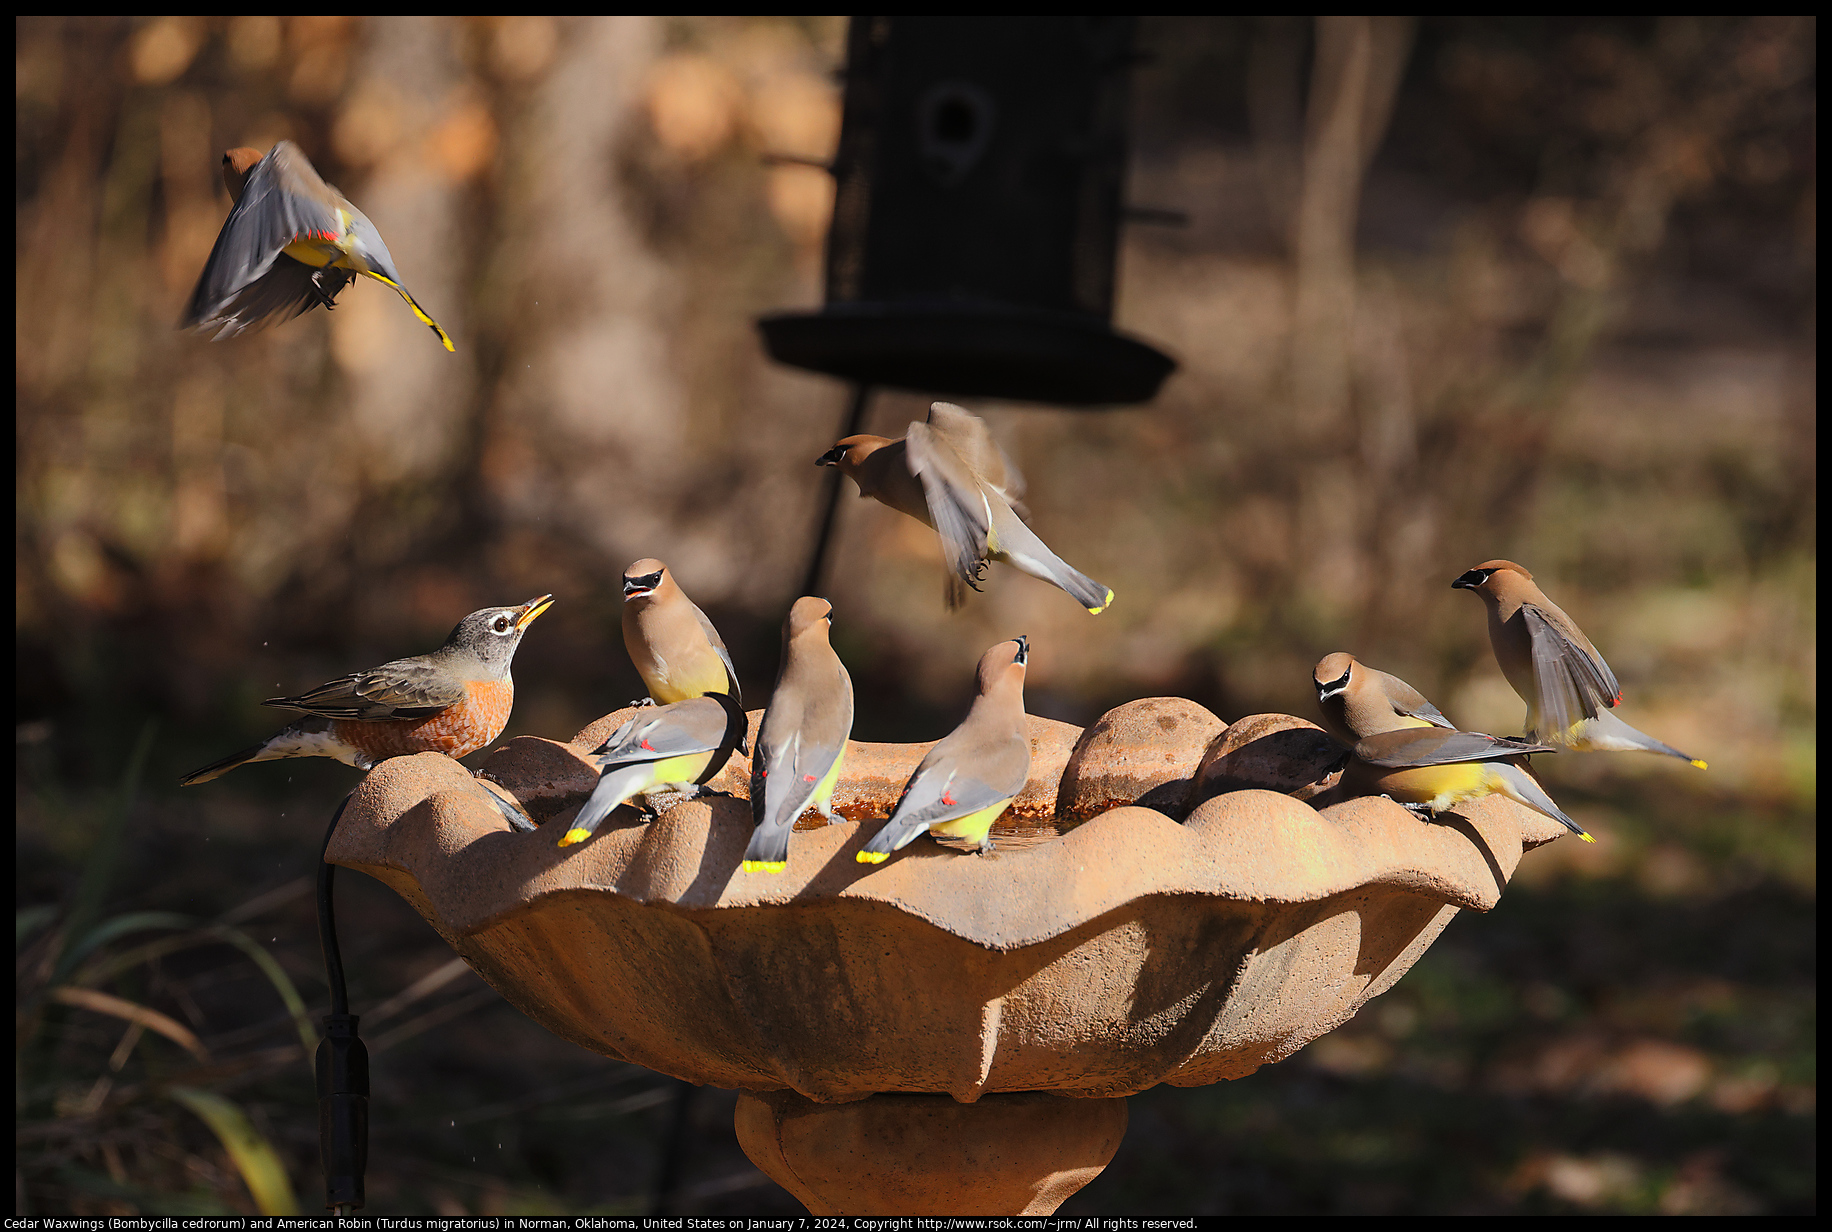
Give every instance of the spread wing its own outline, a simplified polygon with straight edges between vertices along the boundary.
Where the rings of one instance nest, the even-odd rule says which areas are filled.
[[[463,686],[424,657],[394,661],[374,669],[338,678],[298,696],[267,699],[263,704],[327,718],[370,720],[430,718],[464,698]]]
[[[1594,649],[1572,638],[1538,607],[1524,603],[1519,610],[1530,639],[1532,663],[1539,695],[1538,717],[1541,729],[1534,734],[1544,736],[1568,732],[1580,722],[1615,706],[1620,699],[1620,686],[1612,671]]]
[[[993,438],[987,425],[982,419],[951,403],[937,402],[932,405],[927,424],[928,428],[948,444],[980,480],[1003,495],[1008,503],[1016,504],[1023,495],[1025,484],[1022,475]]]
[[[270,273],[288,243],[314,232],[337,234],[342,230],[335,203],[336,197],[292,144],[283,141],[251,170],[239,201],[227,217],[181,321],[183,328],[232,318],[238,329],[258,319],[253,313],[257,305],[269,311],[296,303],[300,312],[318,300],[301,303],[300,273],[289,272],[281,285],[262,291],[251,303],[235,303],[247,289]],[[349,280],[347,274],[333,286],[319,288],[332,297]],[[305,277],[312,272],[301,265]]]
[[[946,561],[953,574],[975,589],[988,554],[987,539],[992,514],[989,505],[970,469],[948,443],[924,424],[911,423],[906,439],[909,470],[921,481],[932,522],[940,536]]]
[[[289,320],[317,306],[332,307],[336,296],[357,276],[349,271],[326,267],[315,270],[282,254],[265,274],[238,292],[216,312],[200,322],[209,327],[222,326],[215,338],[230,337],[269,321],[278,323]]]
[[[1432,727],[1406,729],[1373,735],[1359,741],[1354,748],[1354,757],[1367,764],[1388,768],[1408,768],[1497,759],[1508,756],[1556,751],[1546,746],[1487,735]]]

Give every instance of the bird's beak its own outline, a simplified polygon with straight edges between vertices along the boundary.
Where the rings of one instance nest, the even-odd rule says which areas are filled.
[[[837,466],[848,451],[844,448],[837,445],[816,459],[815,465],[830,466]]]
[[[521,613],[517,621],[517,630],[524,630],[534,619],[551,606],[554,600],[552,595],[546,594],[531,600],[522,606]]]
[[[625,578],[623,582],[623,596],[626,601],[633,598],[645,596],[654,592],[660,586],[661,574],[657,573],[635,578]]]
[[[1487,578],[1478,570],[1470,570],[1461,575],[1450,584],[1452,589],[1478,589]]]
[[[1013,661],[1016,665],[1026,666],[1028,658],[1028,639],[1026,635],[1019,635],[1015,640],[1019,646]]]

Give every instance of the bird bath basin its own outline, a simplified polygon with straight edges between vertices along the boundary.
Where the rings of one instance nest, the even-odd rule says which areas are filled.
[[[995,854],[969,856],[924,837],[876,867],[854,861],[929,745],[851,744],[833,802],[848,822],[797,830],[783,875],[740,871],[752,827],[741,756],[710,784],[738,795],[677,804],[652,821],[622,808],[582,847],[554,845],[597,779],[584,754],[630,713],[608,715],[567,743],[520,736],[492,754],[481,768],[543,823],[538,833],[513,833],[464,767],[436,753],[392,759],[368,774],[344,812],[326,858],[392,886],[502,995],[549,1030],[581,1046],[693,1082],[741,1090],[736,1129],[749,1157],[817,1214],[1046,1213],[1101,1172],[1125,1133],[1125,1097],[1163,1082],[1189,1087],[1246,1076],[1340,1025],[1407,971],[1460,909],[1491,909],[1524,851],[1564,833],[1556,823],[1496,796],[1424,822],[1385,798],[1338,801],[1326,770],[1339,751],[1314,725],[1287,716],[1255,715],[1229,726],[1188,700],[1155,698],[1122,705],[1086,729],[1032,717],[1033,763],[1028,787],[994,829]]]

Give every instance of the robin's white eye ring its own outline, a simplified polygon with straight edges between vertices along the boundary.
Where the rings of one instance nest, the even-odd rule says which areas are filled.
[[[496,633],[506,633],[511,627],[511,623],[508,617],[504,616],[499,616],[492,625]]]

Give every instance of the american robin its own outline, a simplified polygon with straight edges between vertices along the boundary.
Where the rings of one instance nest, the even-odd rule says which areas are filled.
[[[216,339],[235,335],[272,317],[286,321],[317,306],[331,308],[337,295],[359,274],[371,277],[395,290],[449,351],[455,350],[450,337],[402,285],[393,260],[373,223],[335,189],[324,182],[298,146],[281,140],[266,155],[245,146],[223,154],[222,175],[234,203],[207,261],[179,327],[217,328]]]
[[[486,746],[501,734],[511,713],[514,694],[510,663],[527,626],[554,601],[544,594],[519,607],[485,608],[462,619],[440,649],[427,655],[403,659],[333,680],[299,696],[267,699],[262,704],[298,711],[306,715],[263,743],[202,767],[181,779],[182,787],[207,782],[245,763],[296,757],[328,756],[366,771],[390,756],[436,751],[457,759]]]

